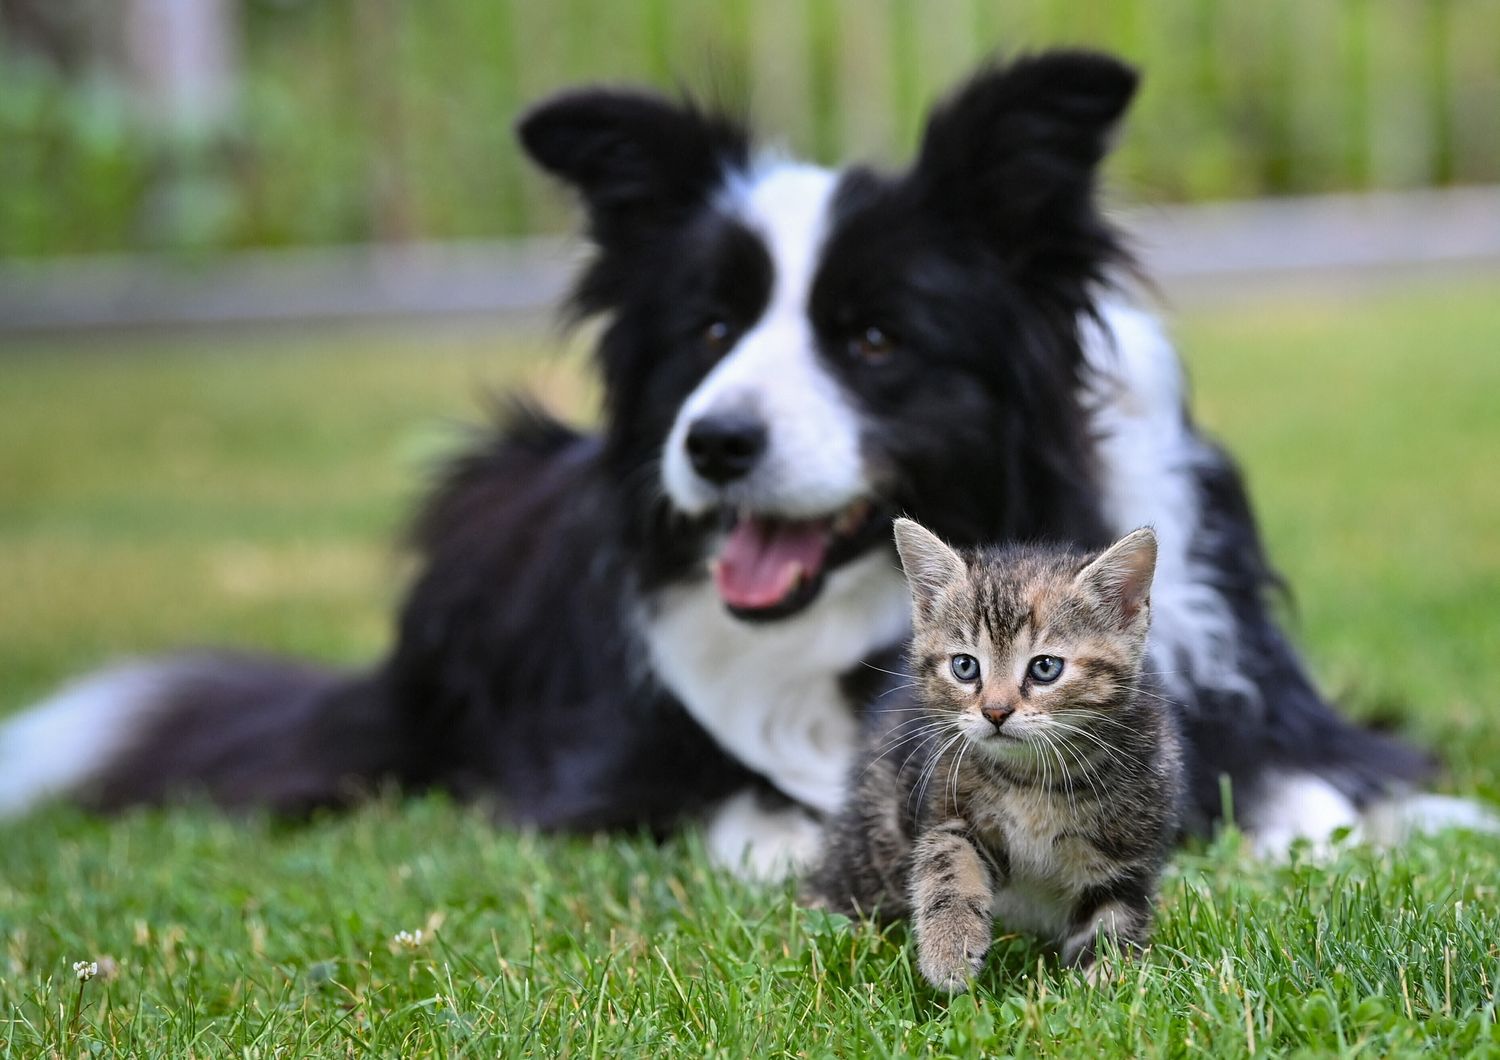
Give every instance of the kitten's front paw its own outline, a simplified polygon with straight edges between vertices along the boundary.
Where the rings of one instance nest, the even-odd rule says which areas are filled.
[[[990,941],[988,931],[981,935],[965,931],[947,932],[938,929],[929,933],[938,937],[920,937],[918,947],[918,967],[920,972],[935,988],[951,994],[962,993],[968,989],[970,981],[982,967]]]

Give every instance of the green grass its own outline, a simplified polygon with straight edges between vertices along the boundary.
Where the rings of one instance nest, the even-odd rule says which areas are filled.
[[[188,809],[97,821],[60,806],[0,828],[0,1050],[9,1055],[294,1056],[584,1054],[740,1055],[1405,1053],[1500,1054],[1493,997],[1500,966],[1500,842],[1457,834],[1417,842],[1393,856],[1346,848],[1331,865],[1253,863],[1232,831],[1179,855],[1165,887],[1157,942],[1147,959],[1091,991],[1024,939],[1003,939],[973,995],[947,1002],[915,981],[903,928],[881,933],[796,909],[789,889],[745,887],[710,870],[694,835],[659,847],[641,838],[552,839],[495,832],[478,814],[430,799],[385,802],[297,827]],[[500,336],[393,334],[376,338],[202,337],[0,350],[0,712],[17,707],[65,675],[120,654],[218,640],[353,662],[380,650],[407,565],[390,543],[426,463],[451,444],[479,389],[528,378],[560,406],[585,414],[592,397],[573,360],[539,363],[535,344]],[[1361,714],[1391,714],[1445,756],[1453,789],[1499,796],[1500,492],[1492,462],[1500,447],[1500,328],[1489,283],[1356,299],[1303,298],[1190,314],[1178,327],[1195,379],[1200,417],[1245,459],[1275,554],[1298,593],[1297,631],[1325,684]],[[101,960],[106,973],[80,986],[70,964]],[[421,928],[424,941],[406,947],[394,935]]]

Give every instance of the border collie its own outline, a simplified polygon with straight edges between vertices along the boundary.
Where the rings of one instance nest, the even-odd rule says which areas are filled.
[[[605,394],[600,430],[581,434],[521,402],[508,407],[492,437],[450,465],[412,534],[426,566],[405,601],[392,654],[367,672],[343,674],[253,657],[208,654],[135,664],[86,678],[0,731],[0,810],[18,811],[42,795],[68,794],[105,809],[196,794],[229,805],[297,812],[345,801],[376,784],[441,788],[494,804],[504,819],[557,829],[632,827],[660,832],[706,812],[710,849],[750,872],[772,873],[804,863],[841,798],[862,713],[904,694],[900,657],[911,606],[891,543],[890,519],[906,512],[957,545],[1039,539],[1098,548],[1128,528],[1154,524],[1161,541],[1152,648],[1189,740],[1193,824],[1201,830],[1219,815],[1226,776],[1242,822],[1266,849],[1359,823],[1366,808],[1426,776],[1426,756],[1342,719],[1320,695],[1267,608],[1275,584],[1235,465],[1187,416],[1179,361],[1155,320],[1128,300],[1129,254],[1095,202],[1096,171],[1137,84],[1134,71],[1107,56],[1059,50],[986,67],[931,113],[915,160],[905,172],[820,168],[756,149],[736,120],[650,94],[593,88],[551,98],[523,118],[518,135],[530,157],[581,196],[596,253],[577,281],[572,308],[605,323],[596,354]]]

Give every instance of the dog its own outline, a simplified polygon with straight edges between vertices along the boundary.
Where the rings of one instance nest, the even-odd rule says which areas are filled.
[[[891,519],[908,513],[954,544],[1038,540],[1098,548],[1132,527],[1154,525],[1160,541],[1151,652],[1186,734],[1191,827],[1201,832],[1221,815],[1227,777],[1240,823],[1265,851],[1351,826],[1428,776],[1427,755],[1344,719],[1323,699],[1269,609],[1277,587],[1236,465],[1189,417],[1179,361],[1156,318],[1136,302],[1130,253],[1096,202],[1097,172],[1138,84],[1134,70],[1106,55],[1063,49],[988,64],[931,111],[914,160],[903,172],[824,168],[758,149],[735,118],[645,92],[591,88],[558,95],[525,114],[517,130],[529,157],[581,197],[593,250],[569,303],[577,317],[603,320],[596,358],[605,396],[599,430],[581,433],[519,399],[503,409],[492,435],[448,466],[411,530],[422,567],[402,606],[395,646],[382,662],[356,674],[223,652],[135,662],[84,678],[0,731],[0,808],[15,813],[45,796],[67,795],[104,809],[190,796],[291,814],[344,803],[386,782],[485,801],[502,819],[552,829],[644,828],[660,834],[701,818],[714,856],[755,876],[794,871],[817,851],[820,822],[841,803],[862,717],[904,694],[901,652],[911,604],[891,542]],[[1427,803],[1440,819],[1465,818],[1467,804]]]

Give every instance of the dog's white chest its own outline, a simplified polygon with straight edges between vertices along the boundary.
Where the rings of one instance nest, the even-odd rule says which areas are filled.
[[[858,723],[840,687],[838,678],[874,653],[902,641],[910,631],[910,597],[894,556],[881,549],[832,573],[818,600],[800,615],[766,624],[747,623],[728,614],[708,579],[660,592],[647,602],[645,633],[655,672],[717,741],[746,765],[768,777],[782,792],[827,814],[839,809],[858,738]]]

